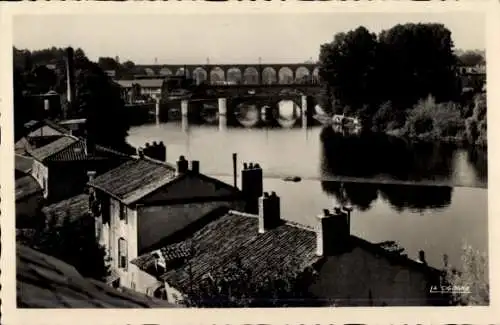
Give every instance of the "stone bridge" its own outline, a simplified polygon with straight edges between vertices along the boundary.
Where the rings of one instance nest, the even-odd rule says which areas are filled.
[[[135,70],[140,74],[151,77],[165,76],[186,76],[194,79],[198,83],[205,81],[211,84],[243,84],[248,85],[271,84],[319,83],[319,68],[317,64],[311,63],[298,63],[296,64],[206,64],[188,65],[176,64],[154,65],[136,65]]]

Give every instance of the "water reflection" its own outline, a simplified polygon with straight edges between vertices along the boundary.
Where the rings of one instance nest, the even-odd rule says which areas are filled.
[[[401,181],[424,181],[456,186],[455,182],[459,182],[455,164],[455,156],[459,151],[456,146],[449,144],[423,143],[411,143],[403,139],[379,134],[363,134],[355,136],[347,136],[333,132],[330,128],[324,128],[320,134],[322,155],[321,168],[322,176],[327,179],[332,176],[340,176],[370,178],[378,180],[384,180],[391,179]],[[478,184],[468,184],[475,186],[484,185],[487,181],[487,160],[485,152],[475,150],[468,153],[468,159],[477,175],[472,182]]]
[[[338,203],[349,204],[361,211],[365,211],[369,210],[377,199],[382,199],[388,203],[394,209],[399,212],[406,210],[416,211],[433,210],[444,208],[450,205],[452,196],[453,188],[446,186],[429,186],[413,185],[391,184],[384,184],[353,182],[322,181],[321,184],[322,190],[330,196],[334,196]]]

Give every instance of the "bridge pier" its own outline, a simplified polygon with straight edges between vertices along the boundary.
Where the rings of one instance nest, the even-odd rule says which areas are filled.
[[[218,98],[218,111],[219,127],[220,129],[224,129],[227,124],[227,99],[225,98]]]
[[[155,100],[155,116],[158,117],[160,116],[160,100],[161,99],[157,98]]]
[[[219,116],[226,116],[227,112],[227,99],[225,98],[218,98],[218,110]]]
[[[188,115],[188,100],[182,100],[181,103],[181,114],[182,118],[186,117],[187,119]]]
[[[302,128],[307,128],[307,105],[307,96],[303,95],[301,97],[301,116]]]

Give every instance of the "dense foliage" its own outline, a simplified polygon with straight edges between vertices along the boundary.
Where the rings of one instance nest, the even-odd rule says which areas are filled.
[[[237,257],[225,269],[207,275],[200,281],[193,281],[190,291],[179,302],[187,306],[212,308],[229,307],[277,307],[310,306],[316,303],[306,290],[315,276],[311,268],[304,271],[296,267],[296,263],[292,262],[284,265],[278,270],[270,270],[269,275],[258,278],[252,275],[251,267],[243,266]]]
[[[81,49],[75,49],[74,54],[74,59],[76,99],[71,109],[66,112],[66,118],[83,118],[87,120],[86,130],[88,140],[125,152],[132,152],[133,150],[125,141],[129,126],[123,114],[124,102],[121,97],[120,86],[113,82],[99,65],[89,60]],[[37,51],[19,50],[14,48],[14,113],[16,129],[16,140],[22,136],[22,125],[29,120],[40,118],[40,110],[30,106],[26,96],[42,94],[52,90],[65,95],[67,91],[67,74],[65,62],[66,49],[54,48]],[[104,66],[110,64],[106,58],[102,58],[98,61]],[[68,108],[67,101],[63,100],[62,107]],[[61,112],[58,117],[63,117]]]
[[[99,245],[94,234],[94,228],[93,219],[84,217],[76,220],[71,220],[68,212],[62,222],[53,216],[47,216],[41,213],[36,217],[39,222],[31,231],[21,232],[17,239],[19,243],[57,258],[73,266],[85,277],[93,278],[100,281],[104,281],[109,274],[109,269],[107,265],[106,255],[104,247]]]
[[[478,306],[488,306],[490,301],[489,294],[489,285],[487,256],[483,253],[474,249],[469,245],[464,245],[462,259],[462,264],[458,270],[454,267],[448,264],[446,256],[445,259],[445,269],[446,273],[444,281],[444,285],[451,289],[450,303],[453,305]]]
[[[486,144],[486,118],[484,113],[469,117],[465,112],[486,110],[485,94],[480,94],[474,99],[464,97],[458,68],[462,66],[473,66],[484,63],[484,53],[474,51],[455,53],[450,31],[442,24],[413,24],[409,23],[384,30],[378,35],[371,33],[363,26],[349,32],[336,34],[332,42],[321,45],[319,59],[322,88],[319,101],[325,111],[331,114],[345,114],[358,116],[366,129],[381,132],[389,132],[410,137],[431,140],[444,138],[448,140],[469,140],[476,144]]]

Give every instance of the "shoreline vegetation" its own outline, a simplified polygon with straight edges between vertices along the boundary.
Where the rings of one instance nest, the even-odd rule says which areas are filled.
[[[400,24],[376,34],[371,32],[362,26],[350,31],[336,34],[332,42],[321,45],[319,59],[319,72],[322,89],[317,98],[320,106],[328,116],[341,115],[355,117],[360,120],[363,132],[382,133],[414,141],[466,144],[481,147],[487,147],[486,97],[484,73],[468,74],[465,66],[479,72],[485,65],[484,54],[479,51],[470,51],[461,53],[455,49],[450,31],[442,24],[409,24]]]

